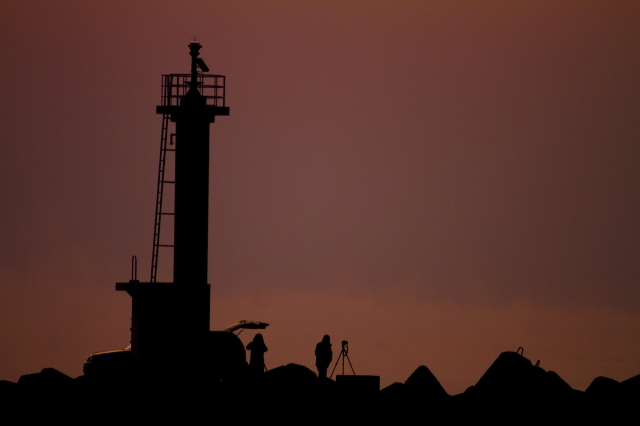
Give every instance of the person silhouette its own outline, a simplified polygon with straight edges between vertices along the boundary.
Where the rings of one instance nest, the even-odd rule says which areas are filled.
[[[330,335],[325,335],[322,340],[316,346],[315,352],[316,358],[316,366],[318,370],[318,378],[326,378],[328,368],[332,360],[332,353],[330,339]]]
[[[255,373],[259,374],[264,372],[265,367],[264,358],[264,354],[268,349],[265,344],[263,337],[261,333],[257,333],[254,337],[252,341],[246,347],[246,349],[251,351],[250,358],[249,367],[249,371]]]

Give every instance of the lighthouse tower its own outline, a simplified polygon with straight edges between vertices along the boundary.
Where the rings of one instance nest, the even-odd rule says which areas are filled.
[[[198,366],[196,360],[203,359],[206,336],[209,331],[210,309],[210,287],[207,281],[210,124],[215,122],[215,116],[229,116],[229,109],[225,104],[225,76],[205,74],[210,70],[198,55],[202,46],[197,41],[189,44],[192,71],[188,74],[163,74],[162,101],[155,111],[163,116],[159,173],[151,277],[149,282],[139,282],[135,276],[128,282],[116,283],[116,291],[126,291],[132,298],[131,350],[134,360],[142,367],[154,368],[162,365],[163,371],[170,371],[176,374],[187,373]],[[156,282],[158,252],[160,247],[173,247],[173,282]],[[160,226],[163,215],[172,215],[174,219],[174,244],[166,245],[160,244]],[[175,204],[173,212],[163,212],[162,205],[164,185],[175,184]],[[175,180],[165,180],[164,165],[168,151],[175,154]],[[170,136],[170,149],[167,144],[169,122],[175,123],[175,133]]]

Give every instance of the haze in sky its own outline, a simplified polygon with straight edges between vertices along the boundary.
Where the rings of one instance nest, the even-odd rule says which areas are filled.
[[[599,374],[622,380],[640,373],[640,77],[640,3],[633,1],[483,1],[339,1],[50,2],[4,1],[0,3],[0,322],[0,379],[12,380],[50,366],[76,377],[89,353],[128,346],[131,298],[115,291],[114,282],[130,279],[130,256],[138,256],[140,278],[146,280],[150,265],[161,118],[154,111],[160,100],[161,74],[189,72],[188,41],[197,35],[210,72],[227,76],[227,103],[232,113],[212,124],[209,253],[212,329],[221,329],[240,319],[264,321],[268,368],[292,362],[314,367],[314,347],[324,334],[350,342],[350,357],[358,374],[378,374],[383,386],[406,379],[421,363],[428,366],[451,395],[475,383],[500,352],[524,346],[524,355],[582,390]],[[161,252],[159,280],[170,280],[171,251]],[[246,344],[254,335],[248,331],[240,336]],[[163,235],[172,235],[169,221]]]

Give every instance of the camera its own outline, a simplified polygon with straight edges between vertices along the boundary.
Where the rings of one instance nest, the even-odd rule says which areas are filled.
[[[344,347],[348,345],[348,341],[344,340],[342,342],[342,347]]]

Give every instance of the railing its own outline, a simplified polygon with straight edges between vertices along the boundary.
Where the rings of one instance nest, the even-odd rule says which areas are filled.
[[[162,106],[179,106],[183,96],[185,96],[191,87],[191,74],[169,74],[162,76]],[[208,74],[197,74],[197,88],[200,94],[206,98],[208,105],[219,107],[225,107],[225,76]]]

